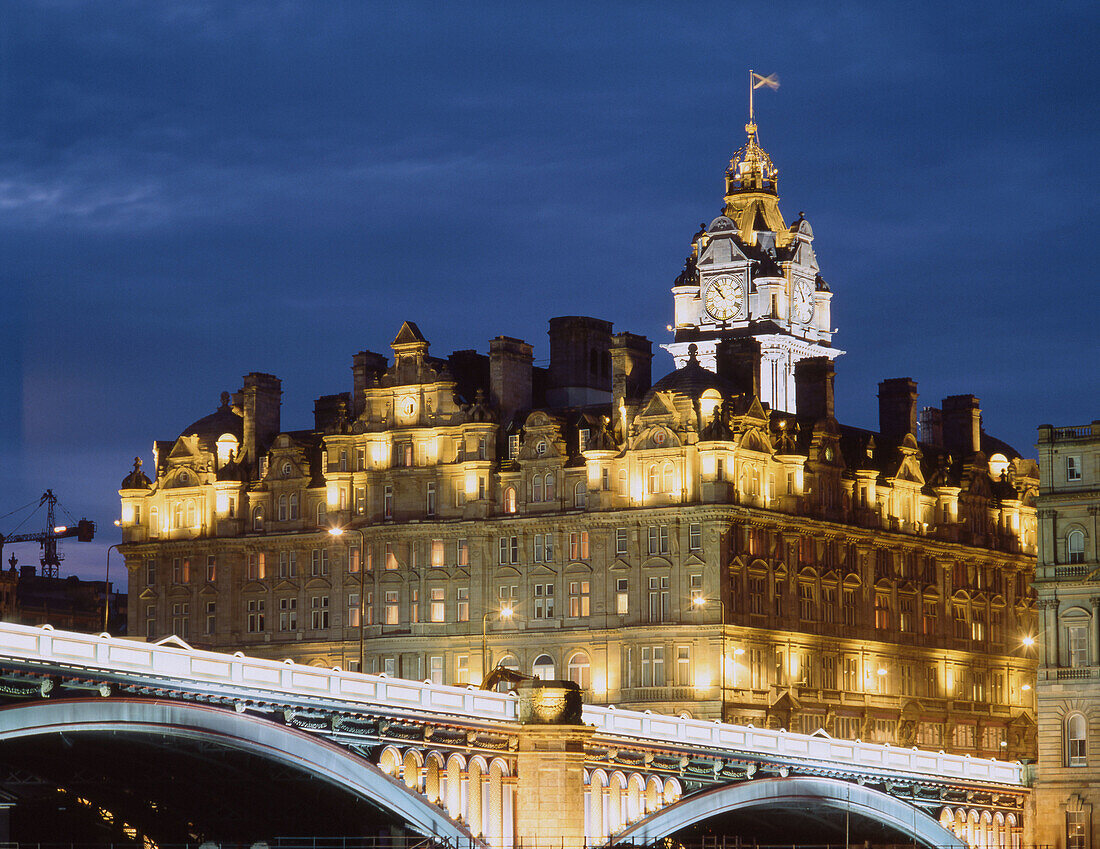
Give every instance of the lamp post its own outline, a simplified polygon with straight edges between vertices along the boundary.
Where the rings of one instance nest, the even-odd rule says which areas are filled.
[[[358,534],[360,539],[358,573],[359,571],[359,610],[358,623],[359,627],[358,654],[358,669],[359,673],[364,673],[365,599],[365,560],[364,556],[365,544],[365,538],[361,529],[351,527],[351,530]],[[345,532],[345,528],[333,527],[328,529],[329,534],[336,538],[342,536]]]
[[[105,574],[104,597],[103,630],[106,633],[108,629],[109,613],[109,576],[110,556],[112,549],[117,550],[121,544],[112,544],[107,550]]]
[[[483,615],[482,628],[482,644],[481,648],[482,670],[482,680],[484,681],[488,674],[487,647],[487,621],[494,611],[488,611]],[[514,611],[512,607],[506,605],[501,607],[498,613],[498,618],[502,620],[509,620],[512,618]]]

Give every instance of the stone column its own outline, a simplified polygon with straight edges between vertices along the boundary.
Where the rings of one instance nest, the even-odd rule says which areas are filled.
[[[581,723],[581,700],[578,686],[568,681],[522,682],[518,689],[521,727],[518,738],[515,825],[515,834],[518,842],[543,845],[583,846],[585,842],[585,790],[584,775],[585,747],[595,730]]]
[[[1090,666],[1095,666],[1100,665],[1100,596],[1092,596],[1090,600],[1092,608],[1091,629],[1089,655],[1088,662]]]

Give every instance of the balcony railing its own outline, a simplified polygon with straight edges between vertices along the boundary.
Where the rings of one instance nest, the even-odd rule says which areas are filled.
[[[1057,670],[1057,680],[1067,680],[1088,679],[1092,677],[1092,669],[1085,667],[1076,667],[1072,668],[1062,668]]]

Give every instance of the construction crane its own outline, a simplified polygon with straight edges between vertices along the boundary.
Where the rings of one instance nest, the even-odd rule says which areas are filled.
[[[57,550],[57,540],[76,537],[78,541],[87,542],[93,539],[96,528],[95,523],[82,517],[74,527],[56,525],[55,510],[57,499],[51,490],[47,490],[39,500],[38,507],[46,504],[46,531],[37,533],[14,534],[9,536],[0,535],[0,561],[1,563],[4,543],[38,542],[42,545],[41,568],[41,576],[59,578],[60,560]]]

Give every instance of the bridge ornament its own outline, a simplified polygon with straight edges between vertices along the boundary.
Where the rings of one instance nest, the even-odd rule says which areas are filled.
[[[257,736],[300,753],[311,747],[317,763],[329,764],[326,778],[361,798],[368,793],[421,834],[468,840],[494,849],[541,842],[552,835],[555,845],[633,841],[651,843],[717,814],[811,794],[825,808],[858,796],[863,811],[925,845],[968,845],[977,849],[1018,849],[1027,790],[1022,764],[803,734],[581,704],[579,690],[570,682],[529,682],[515,694],[433,684],[192,649],[178,638],[161,645],[0,622],[0,743],[50,730],[45,714],[71,704],[71,734],[117,701],[112,721],[131,730],[159,711],[192,737],[213,726],[242,745]],[[410,805],[406,790],[426,806]]]

